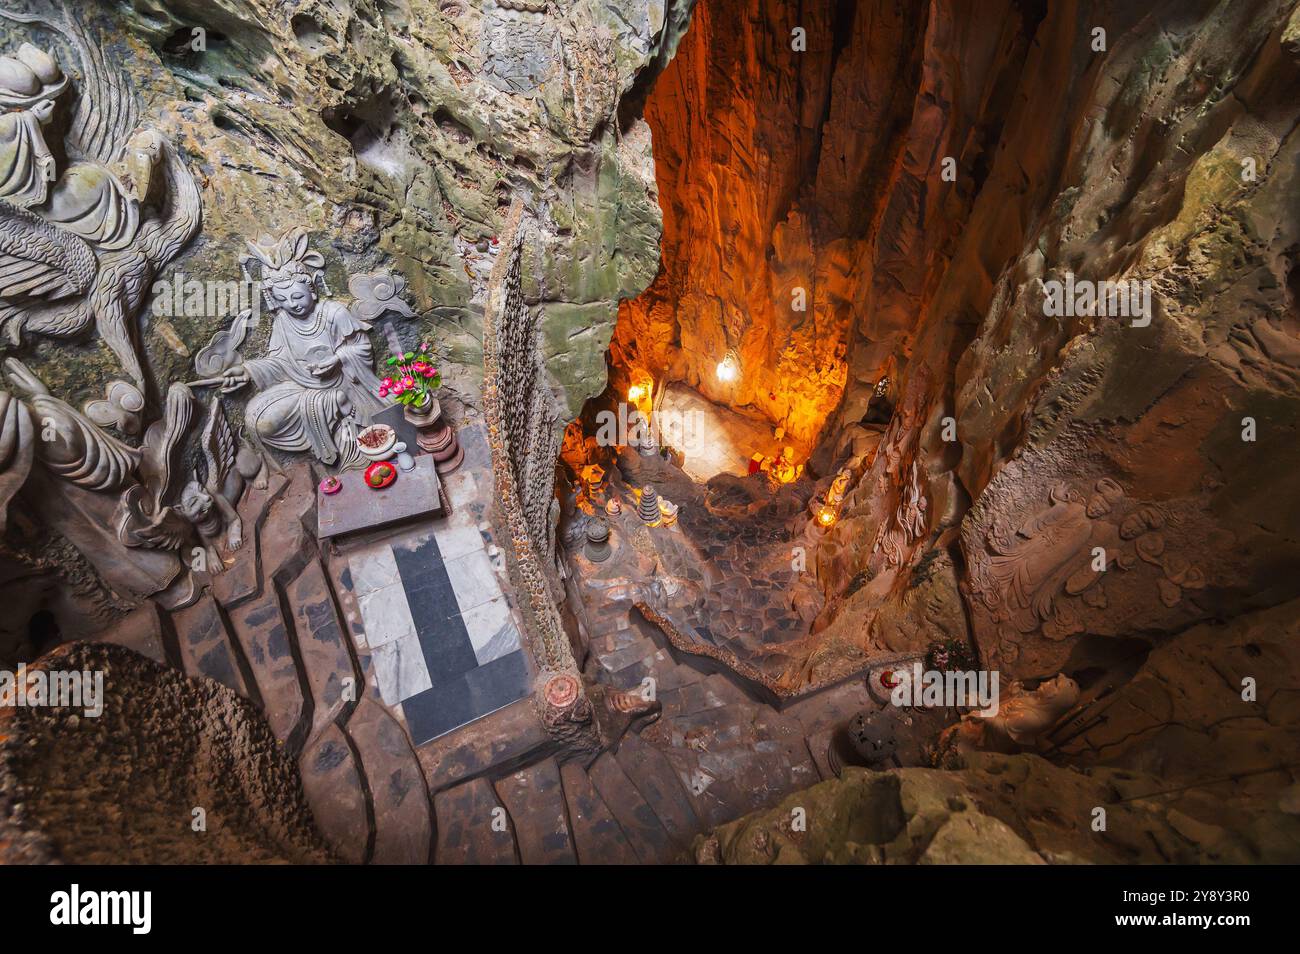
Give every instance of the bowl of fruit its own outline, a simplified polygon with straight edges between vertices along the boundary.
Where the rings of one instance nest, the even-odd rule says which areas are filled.
[[[390,426],[385,424],[372,424],[359,432],[357,439],[360,450],[365,457],[372,461],[383,461],[392,456],[393,449],[397,441],[396,431]]]
[[[397,468],[392,462],[384,461],[376,461],[369,465],[364,472],[364,482],[371,490],[379,490],[388,487],[397,477]]]

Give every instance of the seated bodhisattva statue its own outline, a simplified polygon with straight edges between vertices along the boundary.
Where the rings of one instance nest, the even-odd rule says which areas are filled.
[[[347,468],[363,462],[355,435],[384,404],[377,396],[378,380],[372,369],[372,349],[367,333],[371,326],[339,302],[319,299],[317,288],[322,282],[324,257],[308,249],[306,232],[297,229],[277,241],[267,238],[248,244],[253,256],[247,260],[261,266],[259,279],[265,303],[272,309],[272,331],[264,357],[240,359],[236,352],[247,330],[248,315],[241,315],[230,333],[219,334],[196,364],[223,369],[214,380],[227,393],[251,384],[258,390],[245,407],[245,423],[260,444],[286,452],[310,452],[323,463]]]

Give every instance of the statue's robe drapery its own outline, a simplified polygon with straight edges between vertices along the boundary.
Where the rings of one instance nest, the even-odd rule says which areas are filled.
[[[79,236],[104,251],[115,251],[128,248],[140,228],[140,203],[125,192],[122,183],[112,171],[97,163],[79,162],[73,164],[60,178],[49,198],[48,204],[39,211],[46,220]]]
[[[14,205],[25,207],[35,206],[45,201],[49,182],[53,177],[55,161],[46,143],[37,116],[27,109],[0,114],[0,198]]]
[[[361,460],[355,437],[356,431],[385,406],[377,396],[378,380],[372,369],[372,349],[366,333],[370,326],[354,317],[343,304],[322,300],[309,317],[298,319],[277,310],[266,356],[243,362],[258,393],[247,403],[245,417],[263,444],[288,452],[310,451],[323,463],[349,466]],[[309,367],[332,354],[339,355],[340,365],[324,377],[315,375]]]

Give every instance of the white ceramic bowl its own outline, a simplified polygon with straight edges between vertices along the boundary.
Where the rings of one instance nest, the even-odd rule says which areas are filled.
[[[358,435],[358,444],[363,456],[372,461],[379,461],[386,460],[392,456],[394,447],[397,441],[396,431],[388,425],[382,424],[372,424],[361,431]],[[372,447],[368,446],[361,438],[382,432],[385,437],[383,442]]]

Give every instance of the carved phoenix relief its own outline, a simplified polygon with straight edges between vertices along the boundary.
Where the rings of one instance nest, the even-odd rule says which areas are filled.
[[[0,328],[11,343],[20,343],[27,334],[72,339],[94,327],[138,388],[148,391],[135,322],[155,277],[197,233],[202,218],[199,188],[172,145],[157,129],[139,122],[140,105],[127,74],[111,65],[73,12],[62,6],[47,15],[0,10],[0,17],[45,26],[61,36],[76,58],[79,71],[77,103],[63,142],[71,162],[59,172],[45,138],[69,85],[55,54],[24,44],[14,56],[0,58],[0,107],[6,110],[0,123],[0,286]]]

